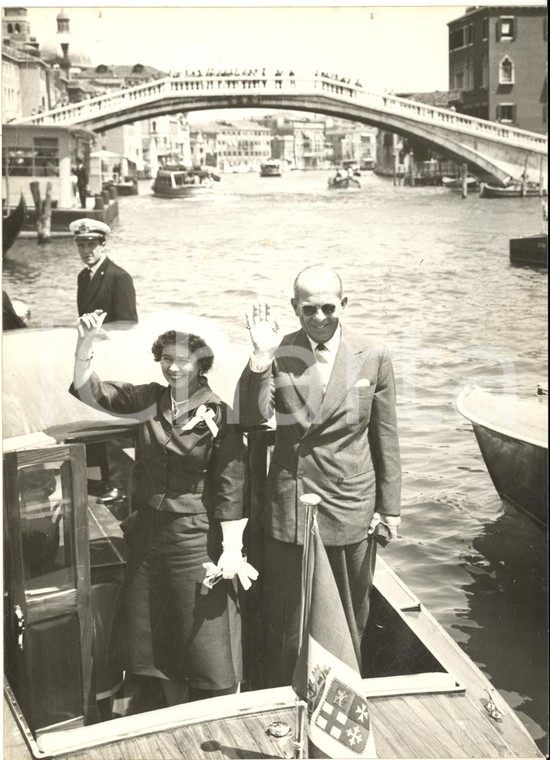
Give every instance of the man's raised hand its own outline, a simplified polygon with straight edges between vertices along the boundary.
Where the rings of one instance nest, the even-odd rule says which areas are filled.
[[[246,312],[246,326],[250,333],[251,340],[253,345],[254,354],[259,357],[272,357],[279,345],[281,340],[278,322],[272,318],[270,305],[262,299],[259,299],[253,303],[252,309]]]

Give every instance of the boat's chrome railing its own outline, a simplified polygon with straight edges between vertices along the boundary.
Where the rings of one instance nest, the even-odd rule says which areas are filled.
[[[90,121],[102,115],[131,109],[137,104],[147,104],[175,95],[193,97],[199,94],[213,97],[227,94],[249,96],[291,96],[293,100],[322,95],[384,114],[398,116],[421,123],[444,127],[459,133],[466,133],[525,148],[539,154],[547,154],[547,136],[470,116],[447,109],[428,105],[386,93],[369,92],[357,84],[335,78],[318,75],[311,77],[300,78],[287,75],[264,76],[260,75],[171,76],[114,92],[17,120],[13,124],[54,125],[74,125]]]

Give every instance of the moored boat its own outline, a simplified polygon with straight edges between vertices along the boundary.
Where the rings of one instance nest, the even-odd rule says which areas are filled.
[[[441,184],[446,187],[450,189],[462,189],[463,180],[459,177],[455,177],[443,176],[441,180]],[[468,176],[466,179],[467,188],[472,190],[479,188],[479,182],[477,178],[473,176]]]
[[[220,176],[207,169],[173,169],[165,168],[159,170],[152,186],[153,194],[158,197],[167,198],[184,198],[207,194],[211,194],[215,191],[213,186],[215,181],[220,181]]]
[[[462,390],[456,401],[458,411],[471,422],[481,453],[495,487],[500,496],[541,526],[547,526],[548,495],[547,480],[548,450],[548,405],[544,393],[527,397],[475,387]]]
[[[183,704],[133,716],[123,714],[124,699],[115,704],[117,717],[99,722],[90,704],[93,664],[102,631],[109,631],[112,597],[125,556],[117,518],[87,495],[87,469],[82,443],[130,436],[135,420],[114,421],[107,415],[82,404],[67,393],[74,348],[74,329],[62,328],[51,330],[29,330],[4,337],[5,399],[8,416],[4,419],[6,548],[5,641],[7,682],[5,688],[4,755],[14,759],[59,757],[92,760],[131,757],[141,760],[162,760],[171,758],[292,757],[296,708],[292,688],[263,689],[258,664],[261,653],[254,624],[245,649],[245,680],[242,693]],[[505,700],[386,563],[379,558],[365,643],[369,656],[363,685],[379,758],[466,757],[541,757],[535,744]],[[261,558],[261,530],[266,454],[273,441],[273,430],[256,430],[249,434],[250,530],[247,541],[249,561],[255,565]],[[106,340],[98,341],[95,361],[101,375],[123,366],[124,374],[144,381],[149,370],[140,363],[137,338],[143,326],[120,332],[106,330]],[[56,563],[42,569],[35,563],[30,574],[21,534],[33,525],[53,547]],[[36,501],[23,503],[23,482],[30,475],[46,474],[60,486],[35,510]],[[239,368],[249,354],[249,346],[232,346],[232,364]],[[253,597],[244,595],[245,619],[262,618]],[[92,595],[93,625],[78,626]],[[231,381],[220,395],[232,398]],[[60,497],[61,512],[49,508]],[[56,537],[50,526],[54,518],[59,531]],[[98,593],[103,604],[93,609]],[[35,392],[38,377],[42,393]]]
[[[9,249],[17,237],[22,228],[25,221],[26,213],[26,202],[22,193],[18,204],[6,217],[2,219],[2,249],[4,254]]]
[[[262,163],[260,167],[260,177],[278,177],[282,176],[282,169],[281,162],[276,159],[272,159]]]
[[[510,239],[509,244],[510,263],[543,267],[548,265],[548,234],[534,234]]]
[[[505,186],[496,186],[485,183],[481,183],[480,198],[514,198],[539,196],[546,193],[542,192],[538,183],[529,182],[524,186],[520,183],[515,182]]]

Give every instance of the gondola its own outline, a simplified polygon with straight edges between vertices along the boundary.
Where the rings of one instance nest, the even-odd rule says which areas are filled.
[[[20,200],[16,208],[8,214],[10,215],[2,219],[2,236],[3,254],[11,247],[18,235],[24,223],[26,215],[26,203],[23,194],[21,194]]]

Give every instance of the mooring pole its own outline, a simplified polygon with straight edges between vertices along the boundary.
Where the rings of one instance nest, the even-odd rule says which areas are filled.
[[[467,198],[468,190],[467,180],[468,176],[468,163],[461,163],[461,195],[463,199]]]

